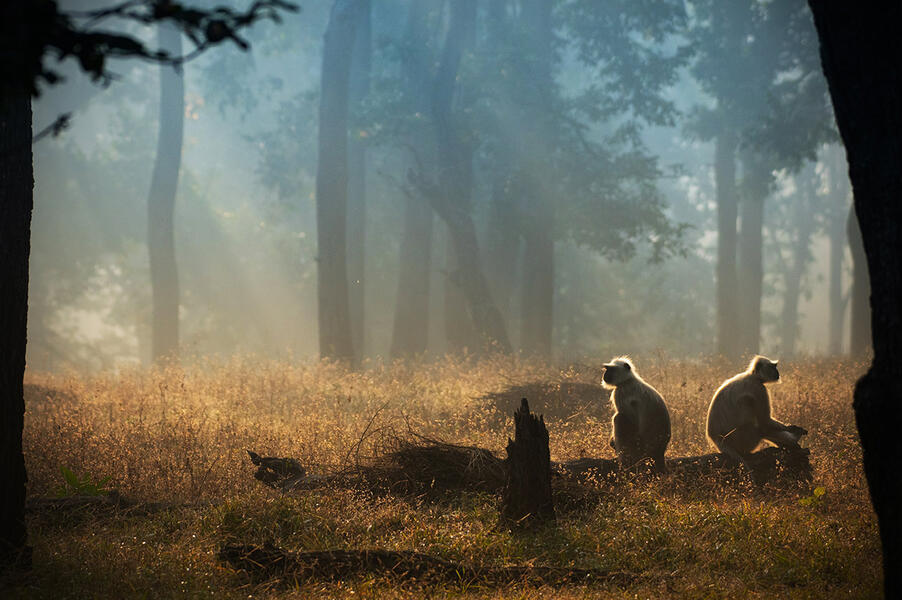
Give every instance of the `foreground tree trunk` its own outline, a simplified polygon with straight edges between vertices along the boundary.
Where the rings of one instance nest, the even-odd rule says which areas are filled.
[[[336,0],[332,8],[324,40],[319,122],[318,162],[316,180],[316,197],[318,260],[318,313],[320,354],[322,358],[328,358],[355,363],[351,331],[347,268],[346,243],[348,180],[348,120],[350,71],[359,11],[363,9],[362,0]]]
[[[868,261],[862,239],[862,232],[855,212],[857,207],[853,206],[850,210],[847,222],[846,230],[848,242],[852,257],[851,322],[850,327],[850,354],[854,357],[862,357],[871,346],[871,331],[870,280],[868,272]]]
[[[718,235],[716,277],[717,297],[717,353],[728,358],[737,358],[739,354],[737,252],[737,229],[738,207],[735,177],[736,157],[736,136],[730,132],[722,132],[715,141],[715,176],[717,211]]]
[[[355,130],[349,140],[348,163],[349,180],[348,187],[348,248],[349,313],[351,325],[352,344],[361,358],[366,354],[365,299],[366,194],[366,141],[360,131]],[[350,103],[358,112],[370,89],[371,53],[371,0],[361,0],[362,6],[358,14],[350,77]]]
[[[897,472],[902,458],[902,360],[902,210],[902,107],[902,48],[897,41],[902,25],[902,3],[851,4],[824,0],[809,0],[820,40],[822,63],[833,103],[837,123],[846,149],[850,176],[871,284],[871,329],[874,356],[870,369],[856,384],[854,399],[856,420],[863,451],[864,468],[877,517],[883,549],[884,585],[886,598],[902,598],[902,481]]]
[[[0,496],[0,572],[12,565],[29,567],[31,559],[31,550],[26,544],[27,538],[24,514],[26,475],[22,444],[24,417],[23,379],[25,367],[28,275],[31,217],[33,202],[33,174],[31,145],[32,129],[31,98],[27,90],[10,82],[0,82],[0,205],[0,318],[0,431],[0,476],[4,489]],[[13,39],[5,24],[20,22],[13,15],[16,11],[15,6],[5,6],[0,12],[4,24],[0,24],[5,40]]]
[[[157,363],[166,360],[178,361],[179,347],[179,286],[174,237],[174,209],[182,155],[184,112],[184,80],[182,71],[163,65],[160,74],[160,96],[159,133],[156,160],[152,176],[148,205],[148,242],[152,296],[152,360]],[[181,30],[167,23],[160,23],[158,27],[159,47],[173,56],[182,56]]]

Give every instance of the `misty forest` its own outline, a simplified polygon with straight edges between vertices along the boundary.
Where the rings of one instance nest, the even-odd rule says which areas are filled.
[[[329,597],[580,598],[891,597],[902,592],[902,485],[893,475],[902,451],[900,194],[902,51],[895,45],[902,9],[853,8],[818,0],[222,0],[36,0],[3,6],[0,131],[0,382],[4,415],[1,475],[11,491],[0,503],[0,587],[8,597]]]

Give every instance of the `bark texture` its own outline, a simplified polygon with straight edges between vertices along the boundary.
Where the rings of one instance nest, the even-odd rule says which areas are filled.
[[[319,124],[318,162],[316,180],[316,203],[318,258],[318,313],[320,357],[355,363],[355,357],[352,340],[350,317],[346,244],[347,232],[348,172],[348,124],[350,71],[359,11],[364,8],[362,0],[336,0],[333,5],[324,39]]]
[[[184,106],[184,81],[182,72],[170,66],[161,66],[159,132],[156,159],[152,176],[148,202],[148,243],[152,297],[152,358],[154,362],[178,359],[179,343],[179,286],[174,237],[174,214],[183,142]],[[175,57],[182,54],[181,31],[168,23],[159,23],[158,28],[159,47]]]
[[[820,0],[809,0],[820,40],[822,64],[832,99],[837,123],[846,149],[850,175],[871,284],[871,327],[874,358],[869,370],[857,383],[854,394],[856,421],[862,446],[864,468],[877,517],[883,549],[885,595],[888,599],[902,597],[902,479],[897,475],[902,453],[902,373],[902,248],[902,170],[898,169],[902,156],[902,48],[897,41],[902,24],[902,3],[853,4]]]

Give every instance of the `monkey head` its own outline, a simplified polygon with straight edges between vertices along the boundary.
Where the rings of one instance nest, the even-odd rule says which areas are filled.
[[[772,361],[766,357],[757,354],[751,361],[748,371],[761,379],[763,383],[778,382],[780,378],[777,366],[779,361]]]
[[[609,363],[604,364],[603,382],[606,387],[615,387],[634,377],[634,367],[629,358],[624,356],[616,358]]]

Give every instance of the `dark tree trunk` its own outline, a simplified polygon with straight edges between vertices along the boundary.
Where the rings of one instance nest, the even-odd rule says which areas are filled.
[[[351,324],[352,344],[361,358],[366,354],[365,299],[365,253],[366,231],[366,146],[365,139],[356,128],[349,140],[348,165],[349,178],[348,189],[348,248],[349,311]],[[361,0],[362,7],[358,14],[350,78],[350,104],[359,112],[363,101],[369,92],[371,64],[371,0]]]
[[[870,280],[868,272],[868,262],[863,243],[861,230],[856,214],[856,207],[852,206],[849,213],[846,228],[848,242],[852,257],[851,317],[850,322],[850,354],[855,357],[863,357],[871,346],[871,331]]]
[[[739,334],[737,259],[737,229],[738,207],[736,185],[736,138],[731,132],[722,132],[715,141],[715,178],[717,207],[718,239],[716,274],[717,298],[717,354],[733,359],[737,358],[740,352],[738,344]]]
[[[407,198],[405,204],[403,231],[400,250],[400,269],[391,348],[391,357],[396,358],[421,354],[426,351],[428,344],[430,285],[431,273],[431,254],[433,239],[433,217],[432,208],[421,198]]]
[[[184,74],[170,66],[161,66],[160,79],[160,94],[159,133],[156,160],[152,176],[148,205],[148,242],[152,296],[152,361],[157,362],[165,360],[177,361],[179,349],[179,287],[174,238],[174,209],[180,169],[183,140],[184,105]],[[174,57],[182,54],[181,31],[168,23],[158,24],[159,47]]]
[[[836,119],[846,150],[857,215],[865,250],[871,287],[871,322],[873,361],[870,370],[858,381],[854,395],[854,409],[863,452],[864,468],[876,514],[882,543],[886,598],[902,598],[902,482],[897,469],[902,459],[902,360],[902,210],[902,170],[898,169],[902,156],[902,51],[897,38],[902,25],[902,3],[853,4],[823,0],[809,0],[821,44],[821,59],[833,102]]]
[[[32,129],[31,97],[26,89],[5,81],[0,83],[0,291],[0,423],[0,477],[4,490],[0,495],[0,572],[10,566],[30,567],[31,550],[28,546],[24,514],[26,475],[22,443],[24,416],[23,378],[25,366],[28,276],[28,263],[30,247],[30,227],[33,202]],[[15,39],[15,32],[8,31],[7,24],[21,22],[16,16],[18,3],[11,3],[0,10],[0,29],[5,41]]]
[[[532,92],[526,100],[525,141],[521,146],[521,174],[526,180],[522,189],[526,196],[525,227],[524,236],[525,244],[522,299],[522,332],[521,346],[526,352],[545,357],[551,356],[553,320],[554,274],[554,243],[552,238],[555,216],[546,176],[550,154],[548,144],[552,133],[548,123],[553,82],[551,69],[552,54],[551,2],[547,0],[525,0],[522,4],[522,15],[525,27],[529,31],[536,60],[531,66]]]
[[[348,188],[348,128],[349,84],[356,25],[364,5],[361,0],[336,0],[333,5],[324,39],[321,92],[319,112],[319,134],[316,194],[318,254],[318,289],[319,341],[321,357],[355,363],[351,332],[346,249],[347,206]]]
[[[452,107],[460,62],[467,42],[474,34],[476,11],[476,0],[457,0],[452,3],[449,28],[432,91],[431,103],[440,165],[439,189],[430,194],[433,206],[447,226],[456,259],[456,270],[448,276],[454,278],[466,299],[467,306],[473,326],[482,338],[479,350],[511,351],[503,320],[492,298],[482,268],[478,239],[470,211],[471,205],[470,198],[472,183],[472,148],[464,141]]]
[[[526,399],[523,398],[519,409],[514,414],[515,438],[509,441],[506,448],[507,456],[505,461],[506,479],[502,495],[501,519],[506,523],[518,527],[529,527],[555,520],[555,512],[552,495],[549,435],[543,419],[531,413]]]

